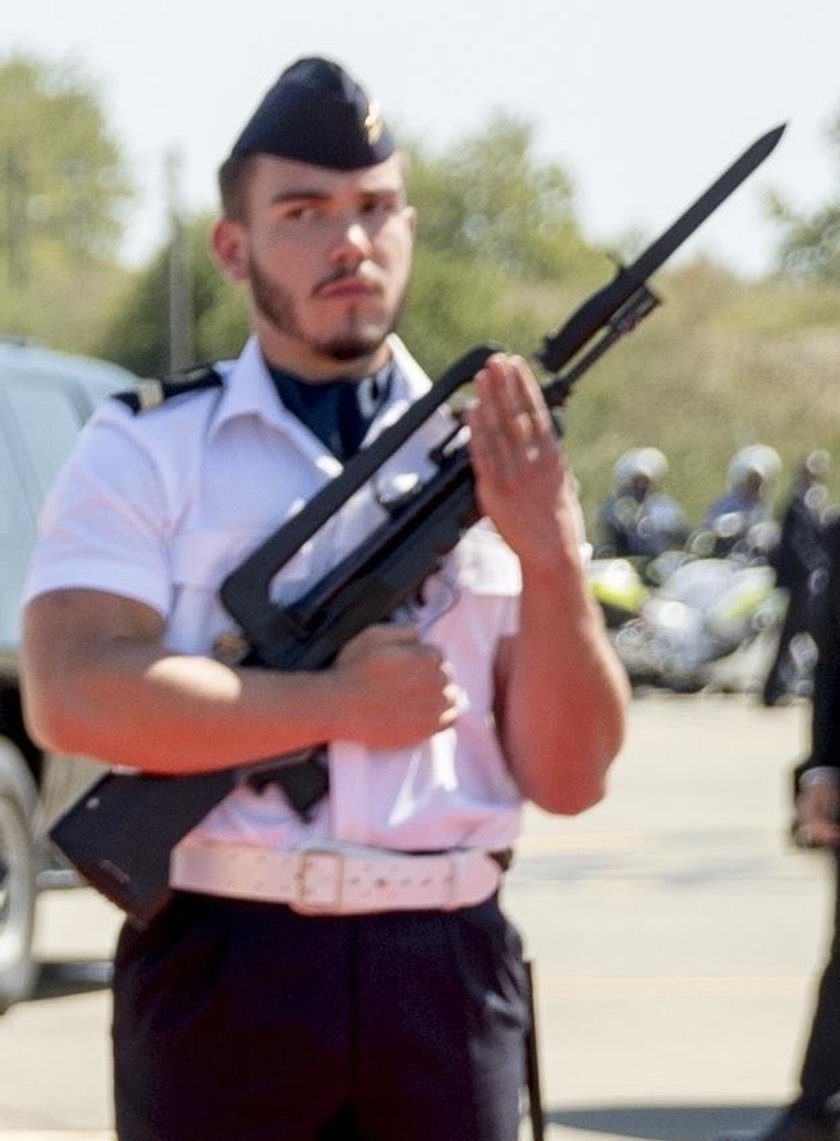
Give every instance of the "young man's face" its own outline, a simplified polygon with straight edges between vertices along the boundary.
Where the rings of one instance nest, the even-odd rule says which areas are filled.
[[[347,173],[262,154],[257,158],[248,181],[243,220],[223,220],[214,234],[214,248],[228,274],[250,284],[255,325],[268,361],[310,379],[362,375],[381,365],[388,355],[384,340],[399,318],[409,281],[414,231],[414,212],[406,203],[401,159],[397,155],[375,166]]]

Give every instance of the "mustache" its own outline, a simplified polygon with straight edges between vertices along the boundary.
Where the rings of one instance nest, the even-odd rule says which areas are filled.
[[[319,281],[313,289],[313,295],[335,283],[347,280],[355,280],[372,289],[379,289],[379,284],[373,275],[357,266],[340,265]]]

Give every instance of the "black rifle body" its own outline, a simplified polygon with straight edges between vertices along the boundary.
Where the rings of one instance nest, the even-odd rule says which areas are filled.
[[[286,609],[270,601],[269,581],[295,553],[456,389],[470,380],[496,348],[481,345],[464,356],[401,419],[348,463],[341,475],[316,494],[301,513],[274,533],[221,585],[221,599],[253,648],[250,660],[281,670],[318,670],[328,666],[351,637],[373,623],[386,620],[401,604],[416,597],[423,584],[479,516],[467,445],[456,438],[437,457],[437,471],[384,522],[304,596]],[[170,776],[108,772],[55,823],[50,834],[54,844],[94,887],[142,924],[153,918],[169,901],[169,861],[172,848],[241,780],[277,765],[281,758],[268,758],[253,764],[200,775]],[[549,407],[562,406],[573,383],[613,344],[658,304],[646,280],[773,150],[782,134],[782,126],[760,138],[738,158],[680,218],[630,266],[620,268],[614,279],[582,304],[554,336],[546,339],[536,357],[546,370],[557,375],[542,389]],[[291,766],[306,762],[306,753],[282,758]]]

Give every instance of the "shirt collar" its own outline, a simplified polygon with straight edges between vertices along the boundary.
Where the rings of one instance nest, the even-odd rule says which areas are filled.
[[[224,378],[223,396],[218,404],[213,424],[214,433],[230,420],[243,416],[256,415],[266,423],[288,432],[299,427],[296,417],[286,409],[278,397],[274,384],[266,366],[256,336],[251,335],[238,360],[219,363],[218,368]],[[387,340],[397,366],[386,410],[389,421],[430,387],[429,379],[407,350],[399,338],[392,334]]]

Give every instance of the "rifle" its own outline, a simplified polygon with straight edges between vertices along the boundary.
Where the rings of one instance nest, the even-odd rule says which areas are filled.
[[[383,522],[293,605],[282,607],[270,601],[270,580],[420,426],[479,370],[497,348],[483,344],[464,354],[402,417],[348,463],[341,474],[316,493],[301,512],[279,528],[222,582],[222,602],[240,627],[250,650],[244,664],[259,664],[280,670],[316,670],[328,667],[349,640],[367,626],[387,620],[399,606],[417,597],[424,583],[479,517],[471,464],[460,426],[430,454],[436,472],[420,487],[391,506]],[[325,770],[316,748],[205,774],[170,776],[108,771],[55,823],[49,834],[56,847],[90,884],[142,925],[159,913],[170,898],[169,865],[171,849],[244,779],[260,782],[261,774],[281,783],[294,807],[304,817],[325,791]],[[545,338],[535,358],[552,378],[541,390],[550,409],[562,407],[576,381],[618,340],[637,326],[660,302],[646,281],[772,152],[785,129],[783,124],[759,138],[655,241],[628,266],[619,265],[615,277],[583,303],[554,335]]]

